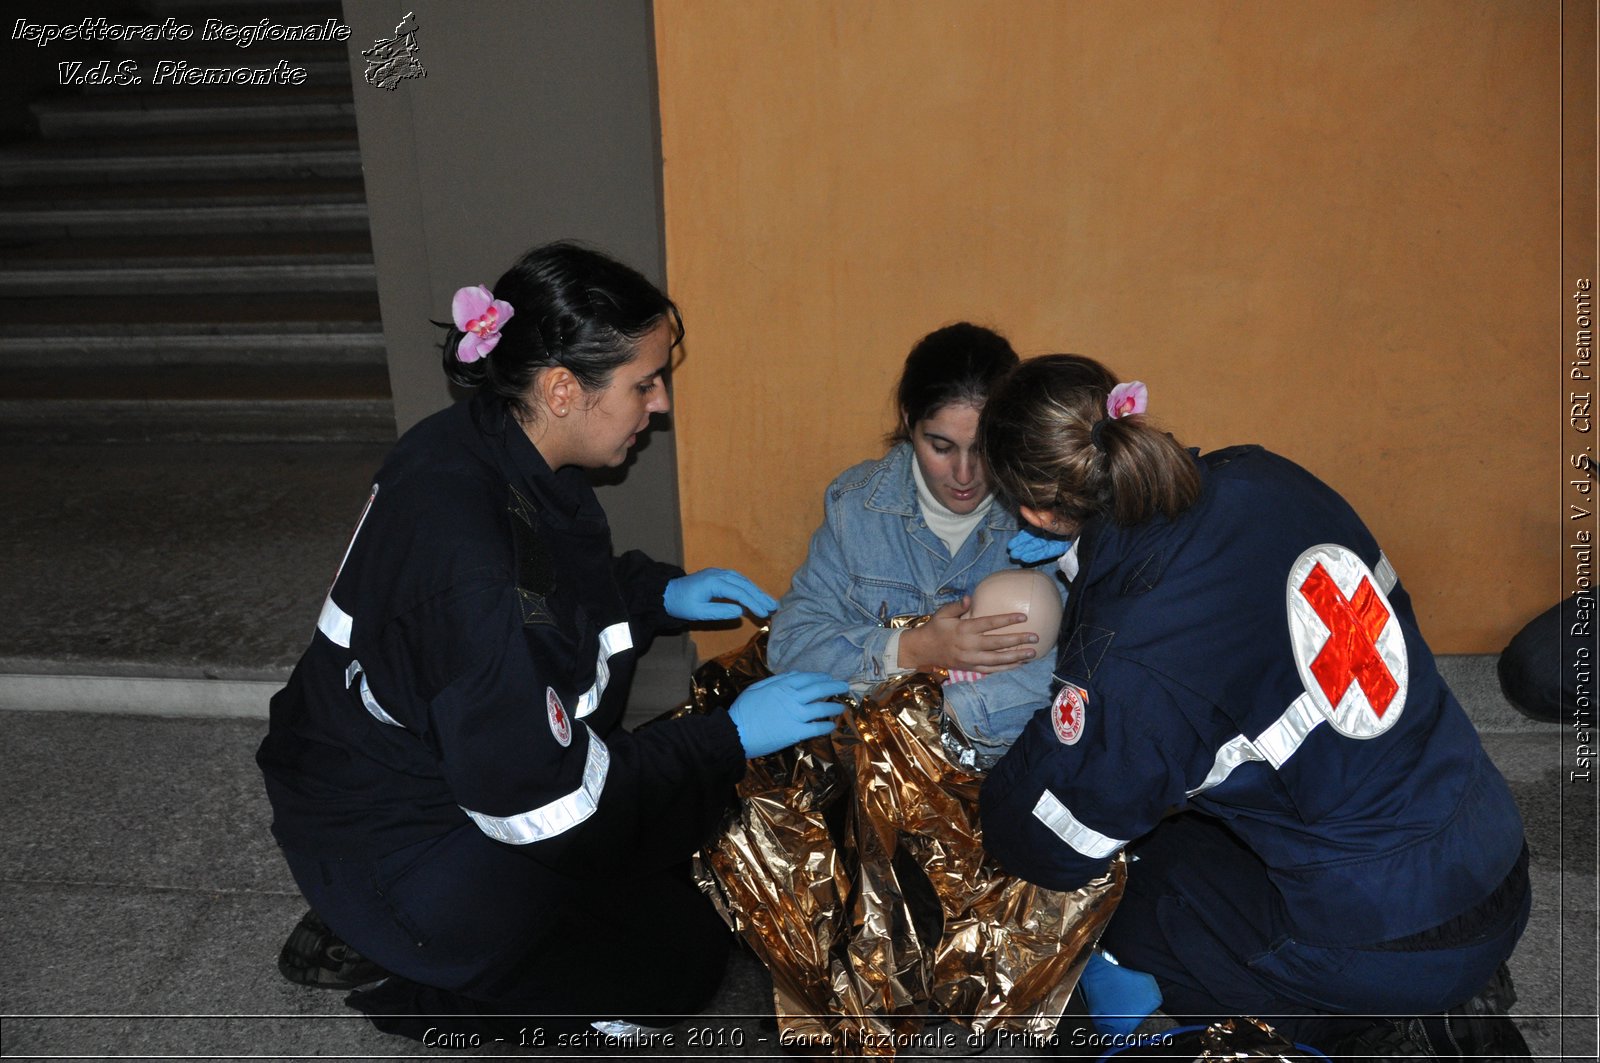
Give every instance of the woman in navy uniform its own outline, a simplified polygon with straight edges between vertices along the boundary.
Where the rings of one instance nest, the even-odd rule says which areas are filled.
[[[258,754],[274,812],[273,829],[301,891],[337,937],[389,973],[387,981],[350,999],[382,1028],[421,1037],[438,1026],[432,1016],[540,1015],[572,1028],[620,1020],[661,1025],[701,1009],[719,984],[730,935],[679,868],[718,821],[747,760],[829,730],[845,684],[814,673],[786,673],[751,687],[727,712],[689,717],[627,733],[619,726],[636,657],[656,633],[691,621],[770,613],[776,602],[739,574],[713,568],[691,575],[632,551],[618,556],[585,470],[621,465],[653,416],[669,410],[665,375],[682,331],[678,309],[638,272],[575,244],[535,248],[494,285],[458,291],[443,359],[449,377],[477,393],[407,431],[381,469],[323,607],[312,642],[271,709],[271,729]],[[525,1023],[454,1018],[453,1034],[543,1039]]]
[[[1169,1014],[1201,1020],[1234,1015],[1265,1017],[1299,1039],[1353,1057],[1392,1055],[1526,1056],[1526,1046],[1503,1011],[1511,991],[1503,968],[1529,916],[1527,852],[1517,806],[1463,711],[1440,677],[1395,569],[1349,504],[1303,469],[1256,446],[1196,455],[1146,421],[1144,385],[1122,384],[1092,359],[1057,354],[1027,362],[997,389],[983,412],[981,435],[996,486],[1043,535],[1075,540],[1081,566],[1070,590],[1050,698],[984,783],[980,806],[987,850],[1008,870],[1053,889],[1072,889],[1093,878],[1126,845],[1132,857],[1127,892],[1102,942],[1124,965],[1156,976]],[[1378,1022],[1350,1017],[1398,1014],[1416,1019]]]

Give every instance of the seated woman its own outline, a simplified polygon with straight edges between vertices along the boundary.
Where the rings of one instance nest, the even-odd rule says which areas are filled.
[[[898,425],[888,455],[847,469],[826,489],[824,521],[812,538],[807,557],[772,618],[767,652],[771,667],[815,669],[849,681],[858,694],[902,672],[949,671],[944,693],[945,713],[962,730],[980,771],[997,761],[1048,697],[1052,660],[1038,645],[1039,633],[1050,643],[1062,610],[1063,585],[1054,566],[1031,570],[1013,569],[1007,553],[1027,562],[1061,557],[1060,569],[1070,578],[1077,560],[1068,543],[1052,536],[1021,535],[1010,509],[995,504],[977,436],[979,418],[992,387],[1019,364],[1017,356],[1002,335],[964,322],[933,331],[911,350],[897,388]],[[1156,995],[1147,975],[1120,971],[1096,955],[1082,979],[1094,1016],[1128,1016],[1130,1029],[1154,1008]],[[931,613],[921,626],[903,629],[887,626],[891,617]]]
[[[972,591],[986,575],[1008,566],[1007,543],[1018,528],[1012,513],[994,503],[977,440],[978,419],[992,385],[1019,362],[1002,335],[964,322],[929,333],[909,353],[897,390],[899,420],[888,455],[847,469],[825,490],[825,517],[771,622],[768,657],[774,670],[797,668],[826,672],[861,690],[902,672],[948,670],[959,680],[946,687],[946,709],[976,749],[980,767],[1002,754],[1049,691],[1051,662],[1030,632],[995,632],[1027,618],[1019,614],[967,617]],[[932,613],[926,624],[905,630],[888,627],[889,617]]]

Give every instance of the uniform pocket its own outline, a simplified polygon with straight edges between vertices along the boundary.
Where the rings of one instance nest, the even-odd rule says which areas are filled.
[[[933,611],[937,603],[913,584],[902,581],[852,575],[846,598],[854,610],[866,621],[880,623],[897,616],[922,615]]]
[[[373,889],[394,922],[417,947],[425,947],[432,936],[425,915],[430,906],[421,894],[428,892],[422,883],[427,868],[436,861],[453,836],[448,834],[406,847],[378,860],[373,866]]]

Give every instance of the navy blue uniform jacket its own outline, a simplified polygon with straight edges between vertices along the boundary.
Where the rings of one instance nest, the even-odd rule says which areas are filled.
[[[272,698],[270,731],[257,754],[274,811],[274,835],[289,849],[324,859],[377,856],[473,822],[486,834],[571,874],[682,860],[696,848],[729,800],[745,763],[736,730],[725,712],[691,717],[630,732],[618,728],[637,651],[671,621],[661,607],[665,583],[682,571],[633,552],[615,558],[605,516],[581,469],[552,472],[513,418],[481,396],[434,415],[406,433],[384,465],[323,607],[314,637],[284,690]]]
[[[1394,569],[1360,519],[1339,496],[1300,467],[1257,447],[1239,447],[1198,458],[1204,488],[1197,504],[1179,516],[1124,529],[1102,518],[1086,526],[1060,643],[1050,711],[1038,713],[984,783],[981,806],[986,849],[1009,871],[1052,888],[1073,889],[1100,873],[1117,849],[1151,831],[1170,810],[1192,809],[1219,818],[1264,861],[1301,941],[1326,946],[1369,945],[1427,930],[1468,911],[1501,884],[1520,854],[1524,836],[1515,803],[1463,711],[1440,677]]]

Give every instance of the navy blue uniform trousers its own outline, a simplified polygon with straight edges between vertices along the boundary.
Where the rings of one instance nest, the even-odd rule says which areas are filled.
[[[1498,965],[1510,955],[1527,922],[1531,903],[1525,851],[1504,886],[1478,909],[1431,932],[1366,948],[1322,948],[1296,939],[1264,864],[1217,820],[1192,812],[1170,818],[1132,848],[1126,892],[1101,943],[1127,967],[1153,974],[1163,992],[1162,1010],[1181,1021],[1203,1023],[1242,1014],[1267,1020],[1294,1039],[1321,1049],[1368,1023],[1348,1018],[1435,1014],[1467,1000],[1491,981]]]
[[[550,1028],[581,1027],[591,1020],[621,1019],[653,1026],[667,1026],[704,1008],[720,984],[732,938],[706,898],[691,884],[686,865],[674,871],[628,871],[606,877],[562,875],[506,845],[491,840],[471,824],[374,860],[325,861],[284,850],[289,867],[309,904],[341,938],[394,976],[378,989],[354,995],[349,1003],[365,1011],[422,1017],[373,1022],[383,1029],[420,1038],[430,1016],[515,1015],[546,1019]],[[517,1023],[456,1020],[447,1025],[452,1030],[514,1035]]]

